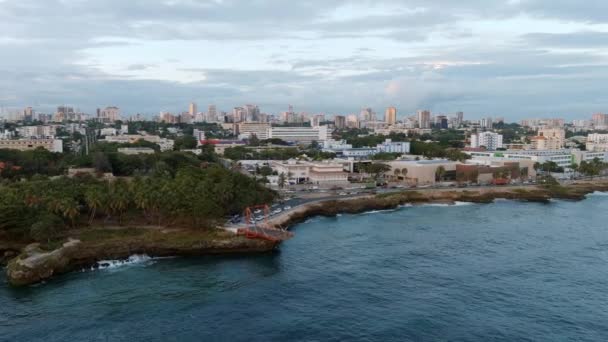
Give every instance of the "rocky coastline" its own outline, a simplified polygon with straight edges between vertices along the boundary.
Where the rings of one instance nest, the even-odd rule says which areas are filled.
[[[248,239],[223,230],[209,230],[203,231],[181,230],[135,229],[110,231],[98,228],[100,236],[90,237],[90,231],[81,237],[77,234],[66,238],[67,242],[50,250],[38,244],[30,244],[22,247],[20,251],[13,245],[0,246],[0,260],[8,264],[6,269],[7,279],[11,285],[20,286],[38,283],[57,275],[93,266],[100,260],[121,260],[135,254],[146,254],[153,257],[174,256],[190,256],[214,254],[238,254],[271,252],[278,247],[278,243]],[[313,216],[335,216],[342,213],[352,214],[375,210],[390,210],[406,204],[451,203],[459,202],[490,203],[497,199],[502,199],[546,203],[552,199],[581,200],[588,194],[597,191],[608,191],[608,181],[597,181],[576,183],[565,186],[541,187],[512,187],[481,189],[450,189],[396,192],[376,195],[367,195],[354,198],[313,202],[300,206],[289,212],[271,219],[269,223],[275,227],[288,228]]]
[[[608,191],[608,181],[599,181],[575,183],[565,186],[543,187],[510,187],[483,189],[447,189],[397,192],[379,195],[372,195],[340,200],[322,201],[304,205],[289,213],[273,219],[270,223],[276,227],[287,228],[305,221],[310,217],[319,216],[333,217],[339,214],[355,214],[377,210],[391,210],[407,204],[424,204],[439,203],[452,204],[458,202],[481,203],[491,203],[498,199],[514,200],[527,202],[548,203],[553,199],[569,200],[576,201],[584,200],[587,195],[596,191],[603,192]]]

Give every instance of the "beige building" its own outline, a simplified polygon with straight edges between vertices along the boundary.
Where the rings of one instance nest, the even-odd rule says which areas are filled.
[[[267,123],[243,122],[234,125],[236,126],[235,132],[240,138],[245,139],[250,139],[254,135],[261,140],[265,140],[269,138],[269,132],[271,125]]]
[[[394,161],[387,163],[392,169],[385,175],[395,177],[404,180],[408,183],[421,186],[422,185],[434,185],[437,181],[437,170],[441,167],[443,167],[444,173],[441,177],[445,179],[454,178],[456,169],[457,162],[446,160],[422,160],[418,161]],[[398,169],[397,173],[394,172]]]
[[[20,139],[18,140],[0,140],[0,149],[8,149],[24,151],[31,150],[41,147],[48,150],[52,152],[63,153],[63,141],[59,139]]]
[[[537,136],[531,138],[532,149],[539,150],[558,150],[564,148],[565,144],[565,130],[558,128],[540,128]]]
[[[151,148],[143,147],[129,147],[125,148],[118,148],[118,153],[120,153],[128,155],[149,154],[154,154],[155,150]]]
[[[608,152],[608,134],[599,134],[593,133],[595,134],[589,134],[587,138],[586,145],[586,150],[588,151],[601,152]]]
[[[343,165],[339,163],[329,162],[314,162],[292,160],[285,161],[272,161],[270,167],[279,174],[289,175],[290,182],[298,184],[309,182],[315,184],[343,184],[348,183],[348,173],[344,172]]]
[[[385,116],[385,121],[389,126],[391,125],[395,125],[397,121],[397,109],[394,107],[390,107],[386,109]]]

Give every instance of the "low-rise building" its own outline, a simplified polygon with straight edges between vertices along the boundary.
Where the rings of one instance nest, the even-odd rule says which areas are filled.
[[[587,151],[604,152],[608,152],[608,134],[601,134],[593,133],[595,134],[590,134],[587,136],[586,145],[586,149]]]
[[[284,174],[288,176],[290,182],[298,184],[302,183],[325,184],[337,185],[340,184],[348,183],[348,174],[343,169],[343,165],[339,163],[335,163],[331,161],[319,162],[300,161],[292,159],[287,161],[272,161],[270,164],[271,168],[279,174]]]
[[[476,152],[464,151],[474,159],[491,157],[496,158],[515,160],[530,160],[542,164],[549,161],[554,162],[560,167],[569,168],[574,160],[572,150],[511,150],[496,152]]]
[[[420,186],[427,185],[433,185],[437,182],[448,180],[455,180],[456,176],[456,166],[458,162],[447,160],[429,160],[407,161],[397,161],[393,161],[386,163],[392,168],[387,174],[387,176],[406,181],[407,183]],[[443,172],[438,172],[439,170]]]
[[[151,148],[145,147],[127,147],[123,148],[118,148],[118,152],[124,154],[128,155],[149,154],[154,154],[155,150]]]
[[[0,140],[0,149],[8,149],[24,151],[31,150],[41,147],[48,150],[52,152],[63,153],[63,141],[59,139],[18,139],[16,140]]]

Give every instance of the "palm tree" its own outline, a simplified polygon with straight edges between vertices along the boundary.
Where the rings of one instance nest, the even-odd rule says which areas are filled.
[[[574,178],[576,178],[577,175],[576,174],[578,170],[579,166],[579,165],[574,162],[570,165],[570,169],[574,172],[573,173]]]
[[[399,168],[395,168],[393,172],[395,177],[395,180],[398,180],[399,178],[400,173],[401,175],[401,170]]]
[[[436,181],[443,181],[443,179],[445,175],[446,171],[444,166],[439,166],[436,170],[435,175],[436,173]]]
[[[528,178],[529,174],[529,169],[528,167],[524,167],[520,169],[520,178],[523,182],[523,180]]]
[[[278,184],[281,189],[285,187],[287,181],[286,176],[284,172],[281,172],[279,175],[278,180]]]
[[[88,190],[85,194],[85,201],[87,205],[90,210],[89,220],[89,224],[92,224],[98,210],[103,204],[103,195],[98,187],[95,187]]]

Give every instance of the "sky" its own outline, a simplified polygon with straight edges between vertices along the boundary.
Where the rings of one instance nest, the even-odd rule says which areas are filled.
[[[278,113],[293,105],[297,111],[332,114],[358,113],[365,106],[381,114],[387,106],[396,106],[401,116],[423,109],[446,114],[464,111],[466,117],[500,116],[513,120],[529,117],[589,118],[594,112],[608,112],[606,85],[608,78],[608,1],[604,0],[301,0],[0,0],[0,106],[7,108],[35,107],[39,111],[51,111],[58,105],[67,103],[91,114],[98,107],[118,105],[124,114],[186,111],[190,102],[196,102],[201,110],[211,103],[226,111],[245,104],[258,104],[263,112]]]

